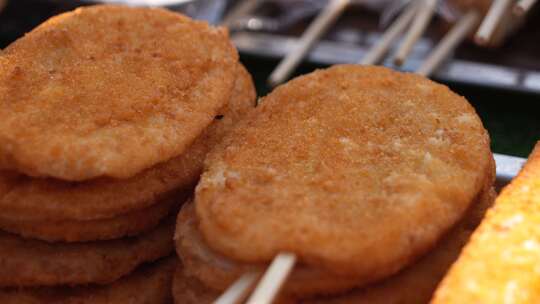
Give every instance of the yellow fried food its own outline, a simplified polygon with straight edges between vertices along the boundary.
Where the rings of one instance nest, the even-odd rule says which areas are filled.
[[[386,68],[351,65],[339,65],[297,78],[277,88],[243,119],[207,157],[205,171],[196,189],[195,206],[200,231],[206,244],[215,251],[234,260],[251,263],[269,262],[279,253],[285,251],[297,254],[300,264],[311,265],[327,272],[345,276],[354,276],[358,282],[366,283],[391,275],[431,249],[440,237],[458,221],[480,191],[491,170],[491,154],[488,135],[475,111],[466,100],[443,86],[416,75],[396,72]]]
[[[47,287],[14,289],[0,289],[0,303],[7,304],[34,304],[51,303],[74,304],[107,304],[118,303],[141,304],[167,304],[171,302],[171,284],[176,262],[176,258],[167,258],[151,264],[143,265],[133,273],[126,276],[108,285],[95,286],[97,285],[69,287],[65,286],[61,287]]]
[[[487,215],[473,235],[457,261],[452,267],[437,290],[431,303],[488,303],[492,304],[503,303],[536,303],[540,302],[540,197],[540,142],[531,155],[526,165],[515,179],[502,192],[496,200],[494,207],[488,211]]]
[[[131,272],[138,266],[143,263],[152,261],[168,255],[173,251],[174,219],[170,218],[166,220],[157,227],[143,234],[129,238],[85,243],[49,243],[36,240],[26,239],[0,231],[0,286],[5,287],[33,286],[72,285],[95,283],[102,284],[110,283]]]
[[[212,147],[217,144],[234,123],[255,105],[256,93],[250,74],[240,64],[237,69],[237,73],[233,97],[228,106],[219,112],[224,116],[219,120],[215,120],[197,139],[185,153],[171,160],[153,167],[131,178],[124,180],[101,178],[89,181],[73,183],[52,179],[37,179],[0,171],[0,222],[27,221],[78,221],[108,219],[131,212],[136,212],[154,205],[179,192],[190,191],[197,181],[201,173],[205,156]]]
[[[0,168],[13,170],[32,176],[48,176],[65,180],[78,181],[103,176],[127,178],[155,165],[182,154],[230,99],[234,83],[238,57],[225,29],[211,27],[207,24],[167,10],[104,5],[81,8],[52,18],[6,48],[0,56],[0,164]]]

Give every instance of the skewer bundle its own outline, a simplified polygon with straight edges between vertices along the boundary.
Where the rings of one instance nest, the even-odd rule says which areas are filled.
[[[427,77],[466,39],[475,31],[474,40],[478,45],[494,47],[498,46],[523,23],[523,17],[535,4],[537,0],[449,0],[446,4],[458,15],[449,21],[453,24],[441,41],[428,56],[416,72]],[[387,30],[379,41],[369,50],[360,63],[365,65],[376,64],[381,61],[395,41],[404,33],[404,38],[393,57],[395,65],[402,65],[407,59],[415,44],[425,31],[436,12],[440,1],[434,0],[411,0],[403,12]],[[354,0],[330,0],[326,6],[310,25],[298,41],[295,47],[279,64],[269,77],[268,82],[270,86],[275,86],[287,80],[312,48]],[[229,23],[232,18],[253,11],[263,0],[248,0],[239,4],[226,19],[225,24]],[[363,4],[370,5],[369,1],[359,1]]]
[[[524,22],[523,16],[533,5],[535,1],[519,2],[508,0],[451,0],[446,3],[453,11],[457,11],[458,16],[451,27],[440,42],[428,56],[416,72],[427,77],[468,37],[476,31],[474,35],[474,40],[478,45],[495,47],[499,45]],[[417,0],[411,2],[408,9],[403,12],[390,27],[379,42],[375,45],[371,49],[361,62],[363,64],[376,64],[382,59],[392,44],[402,33],[406,32],[403,41],[394,56],[394,64],[403,65],[413,46],[423,33],[436,9],[436,1],[426,0]],[[408,32],[405,29],[410,25]]]

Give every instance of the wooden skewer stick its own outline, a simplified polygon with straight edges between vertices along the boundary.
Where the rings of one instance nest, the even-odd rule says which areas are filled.
[[[371,65],[376,64],[381,61],[381,60],[387,52],[393,42],[397,39],[399,35],[403,33],[406,28],[410,23],[415,15],[416,14],[417,6],[413,3],[409,5],[406,11],[402,13],[386,31],[383,35],[370,49],[360,62],[360,64],[367,65]]]
[[[394,57],[394,63],[398,65],[402,65],[405,61],[409,55],[412,50],[414,45],[422,35],[425,31],[431,20],[436,8],[437,0],[419,0],[422,2],[416,5],[421,5],[416,12],[416,18],[413,22],[410,29],[396,53]]]
[[[218,299],[213,302],[215,304],[238,304],[247,297],[249,292],[260,275],[260,273],[256,272],[249,272],[240,277],[237,281],[226,290]]]
[[[281,253],[276,256],[253,293],[246,303],[249,304],[271,304],[275,298],[286,279],[293,268],[296,261],[296,255],[289,253]]]
[[[475,36],[475,42],[480,45],[484,45],[488,43],[491,39],[494,33],[502,18],[507,11],[513,0],[494,0],[487,14],[479,28]]]
[[[225,16],[222,22],[222,26],[230,27],[234,21],[239,19],[239,18],[247,15],[254,11],[264,0],[244,0],[238,4],[234,7],[230,13]]]
[[[538,0],[521,0],[514,6],[513,10],[514,14],[520,16],[524,15],[534,6],[537,1]]]
[[[459,19],[458,22],[444,37],[434,50],[429,55],[427,58],[416,72],[417,73],[423,76],[429,77],[432,73],[449,55],[455,49],[462,43],[473,30],[480,20],[479,14],[475,11],[471,11]]]
[[[289,78],[294,69],[299,65],[301,61],[315,44],[327,30],[343,12],[351,0],[332,0],[308,27],[308,28],[298,41],[297,47],[284,58],[270,76],[268,81],[271,86],[274,86],[281,83]]]

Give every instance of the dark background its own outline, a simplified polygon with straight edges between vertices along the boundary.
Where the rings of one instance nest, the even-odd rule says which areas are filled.
[[[540,140],[540,96],[536,95],[497,89],[464,85],[455,83],[446,83],[456,92],[466,97],[477,110],[490,134],[492,139],[492,145],[494,152],[526,157],[532,149],[536,141]],[[53,4],[46,1],[28,0],[11,0],[8,5],[0,15],[0,47],[3,48],[48,18],[71,8],[70,6]],[[263,96],[269,92],[269,88],[265,85],[267,77],[276,65],[277,61],[258,57],[241,55],[241,59],[252,74],[257,85],[259,95]],[[309,72],[317,68],[324,67],[306,63],[297,70],[297,75]],[[486,56],[497,57],[497,53],[486,51]],[[540,47],[540,35],[535,43]],[[540,63],[540,53],[538,55]]]

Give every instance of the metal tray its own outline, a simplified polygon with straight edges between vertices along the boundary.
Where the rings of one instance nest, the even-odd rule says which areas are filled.
[[[497,173],[496,186],[497,190],[499,190],[510,182],[519,172],[525,163],[527,159],[505,155],[499,154],[495,154],[494,156],[496,163],[496,169]]]
[[[540,96],[540,44],[537,39],[540,35],[540,12],[535,10],[523,28],[501,47],[496,49],[481,48],[466,42],[432,77],[441,81],[530,93]],[[381,36],[378,15],[355,6],[347,11],[325,37],[310,53],[306,59],[312,63],[326,65],[358,62],[374,42]],[[306,18],[284,30],[273,31],[253,30],[257,26],[232,33],[232,37],[240,52],[251,55],[277,59],[292,51],[300,35],[310,22],[310,18]],[[441,22],[434,21],[427,33],[415,47],[409,60],[400,68],[392,65],[388,59],[383,65],[407,71],[414,71],[444,33]],[[260,20],[279,20],[280,15],[268,5],[263,5],[252,14],[253,24]]]

